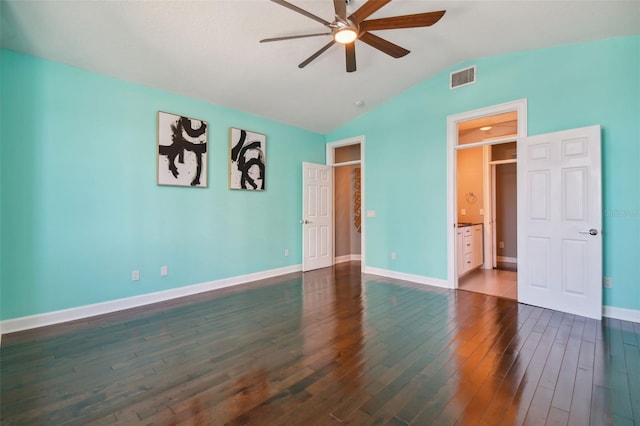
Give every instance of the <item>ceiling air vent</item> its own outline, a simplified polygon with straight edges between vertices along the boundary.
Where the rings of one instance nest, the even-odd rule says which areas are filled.
[[[453,72],[450,75],[450,89],[452,89],[476,83],[476,65],[471,67]]]

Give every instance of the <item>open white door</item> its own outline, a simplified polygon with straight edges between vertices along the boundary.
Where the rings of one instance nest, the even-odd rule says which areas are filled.
[[[307,271],[332,266],[333,262],[333,175],[331,166],[304,162],[303,167],[303,217],[301,221],[303,228],[302,242],[303,246],[303,262],[302,267],[303,271]]]
[[[599,125],[524,138],[518,145],[518,257],[523,260],[518,264],[518,300],[524,303],[597,319],[602,318],[602,228],[601,191],[601,131]]]

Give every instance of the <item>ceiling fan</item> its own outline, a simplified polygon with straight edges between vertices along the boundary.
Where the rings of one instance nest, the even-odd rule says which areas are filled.
[[[331,23],[284,0],[270,0],[273,2],[292,10],[318,22],[329,28],[330,32],[327,32],[271,38],[260,40],[261,43],[328,35],[334,36],[331,41],[300,64],[298,68],[303,68],[336,43],[345,44],[346,60],[346,72],[356,72],[355,41],[359,40],[395,58],[406,56],[410,51],[375,35],[369,31],[380,30],[423,27],[430,26],[439,21],[446,11],[439,11],[367,20],[368,17],[390,2],[392,0],[369,0],[365,3],[355,12],[348,16],[346,6],[351,0],[333,0],[335,11],[335,18]]]

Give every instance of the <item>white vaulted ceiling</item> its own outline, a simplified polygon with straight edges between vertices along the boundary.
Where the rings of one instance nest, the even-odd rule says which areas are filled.
[[[334,46],[305,68],[299,70],[298,65],[330,40],[329,36],[260,44],[262,38],[320,32],[325,29],[321,24],[267,0],[149,1],[24,1],[2,1],[1,22],[2,47],[225,106],[321,133],[329,132],[423,80],[464,60],[536,48],[640,33],[640,1],[525,1],[460,1],[394,0],[370,17],[377,18],[446,9],[446,15],[433,27],[379,31],[374,33],[411,51],[405,58],[394,59],[360,42],[356,43],[357,72],[346,74],[344,48]],[[332,0],[289,0],[294,4],[329,21],[334,19]],[[348,7],[349,14],[364,4],[365,0],[353,0]],[[353,104],[364,100],[362,108]]]

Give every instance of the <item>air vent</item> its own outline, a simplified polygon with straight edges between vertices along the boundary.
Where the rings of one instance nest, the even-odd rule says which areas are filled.
[[[450,75],[450,89],[452,89],[476,83],[476,65],[471,67],[453,72]]]

